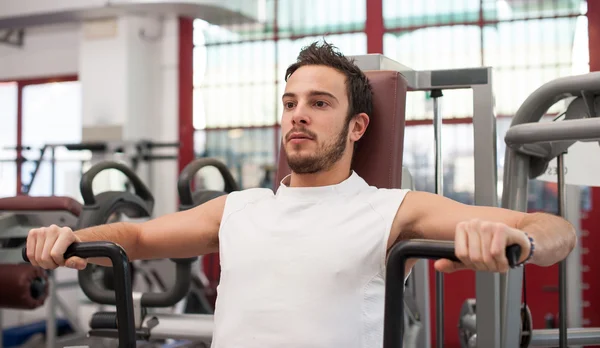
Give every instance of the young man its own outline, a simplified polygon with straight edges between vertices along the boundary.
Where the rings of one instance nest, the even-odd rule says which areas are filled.
[[[461,264],[439,259],[435,264],[437,270],[451,272],[462,268],[503,273],[509,268],[504,252],[507,245],[518,244],[522,247],[521,260],[546,267],[566,258],[576,243],[575,231],[566,220],[547,214],[528,214],[492,207],[468,206],[434,194],[371,187],[350,168],[354,145],[360,140],[369,125],[372,106],[370,86],[364,74],[331,45],[315,43],[302,50],[297,61],[287,69],[282,118],[282,149],[292,171],[275,193],[267,189],[250,189],[215,199],[189,211],[179,212],[139,224],[117,223],[75,231],[54,226],[32,230],[27,241],[28,255],[32,264],[51,269],[61,266],[83,269],[88,261],[108,265],[106,260],[63,259],[62,255],[71,243],[101,240],[113,241],[123,246],[131,259],[186,257],[220,252],[222,270],[215,316],[214,348],[247,347],[382,347],[385,263],[388,250],[398,241],[413,238],[455,241],[457,255]]]

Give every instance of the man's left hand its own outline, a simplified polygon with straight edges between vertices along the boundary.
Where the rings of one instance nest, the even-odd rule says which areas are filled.
[[[458,270],[467,269],[492,272],[508,272],[509,266],[506,256],[506,248],[511,245],[518,244],[522,247],[519,262],[521,262],[526,258],[530,251],[530,242],[527,236],[523,231],[512,228],[504,224],[500,223],[477,220],[471,220],[457,224],[455,236],[455,253],[457,257],[461,262],[455,262],[445,259],[437,260],[434,265],[435,269],[440,272],[451,273]]]

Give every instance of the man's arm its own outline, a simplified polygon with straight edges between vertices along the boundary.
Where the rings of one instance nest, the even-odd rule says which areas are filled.
[[[504,249],[510,244],[518,244],[522,246],[521,262],[530,254],[530,244],[527,235],[533,239],[535,247],[533,256],[528,262],[542,266],[549,266],[566,258],[575,246],[576,234],[572,225],[567,221],[557,216],[543,213],[525,213],[496,207],[476,206],[466,205],[441,196],[425,192],[409,192],[400,207],[395,220],[389,246],[400,240],[414,238],[455,241],[457,258],[461,259],[462,264],[452,263],[447,260],[437,262],[435,267],[445,271],[451,271],[461,268],[495,271],[505,271],[508,267]]]
[[[63,259],[63,255],[68,246],[75,242],[102,241],[109,241],[120,245],[126,252],[130,260],[142,259],[181,258],[197,256],[217,252],[219,247],[218,234],[226,200],[226,196],[221,196],[192,209],[163,216],[141,223],[132,223],[122,222],[91,227],[73,232],[68,228],[61,228],[54,226],[35,229],[30,232],[27,239],[27,248],[28,256],[32,264],[50,269],[63,266],[80,269],[86,267],[87,261],[77,258]],[[110,267],[110,260],[104,259],[89,259],[90,262]]]

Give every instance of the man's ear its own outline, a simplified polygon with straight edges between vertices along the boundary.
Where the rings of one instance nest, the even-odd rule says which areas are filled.
[[[355,142],[361,139],[366,131],[370,121],[369,116],[365,113],[360,113],[355,115],[351,122],[349,131],[350,139]]]

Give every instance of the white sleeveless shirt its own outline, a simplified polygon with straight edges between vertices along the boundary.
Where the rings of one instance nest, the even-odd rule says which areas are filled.
[[[227,199],[219,233],[221,272],[214,318],[213,348],[381,348],[383,343],[384,289],[385,262],[388,239],[393,220],[408,190],[392,189],[379,189],[370,186],[354,172],[349,178],[340,184],[324,187],[292,188],[285,185],[286,177],[275,195],[270,189],[252,189],[231,193]]]

